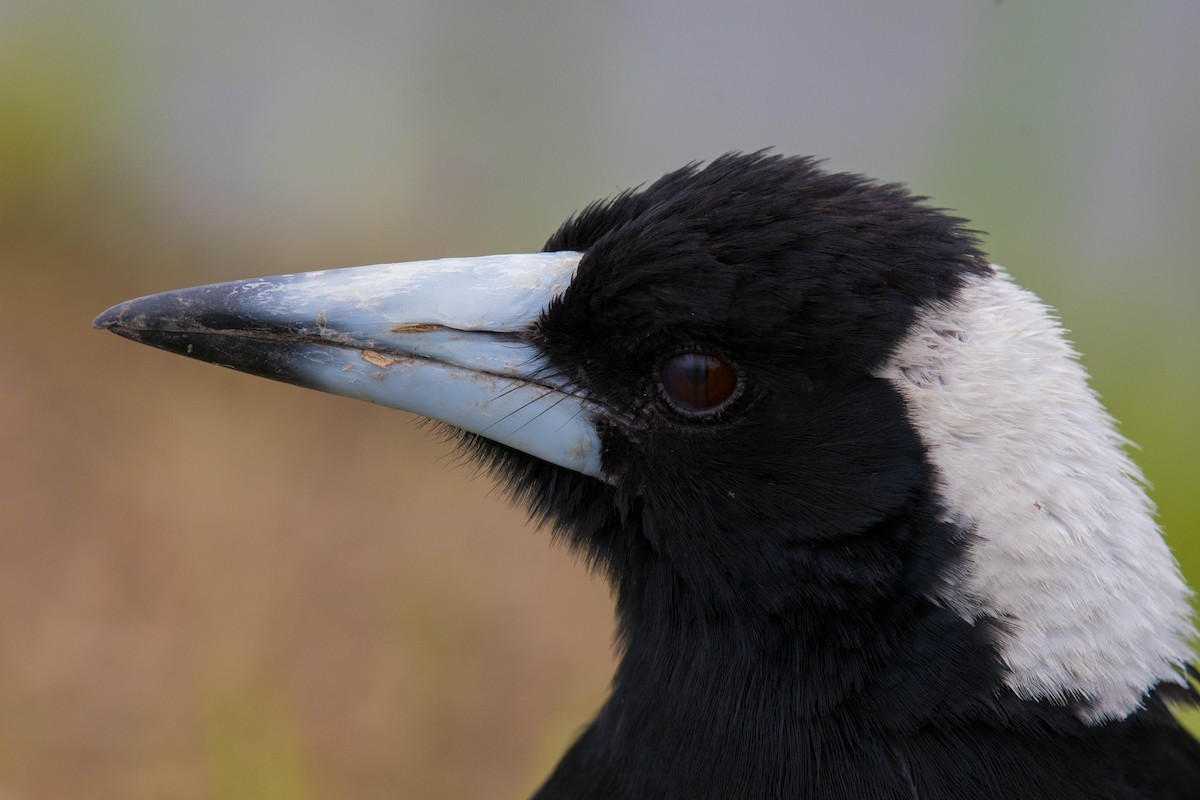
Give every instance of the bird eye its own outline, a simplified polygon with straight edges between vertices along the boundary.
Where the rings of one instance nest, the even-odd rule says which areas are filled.
[[[731,363],[709,353],[683,352],[666,358],[659,367],[659,382],[664,397],[672,407],[685,414],[703,416],[714,413],[722,408],[739,392],[739,373]]]

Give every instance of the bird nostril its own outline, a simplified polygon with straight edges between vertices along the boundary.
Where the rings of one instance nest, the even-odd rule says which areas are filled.
[[[693,416],[707,416],[719,411],[738,393],[740,382],[738,371],[731,363],[713,354],[694,352],[682,352],[666,358],[659,367],[659,384],[666,401],[678,411]]]

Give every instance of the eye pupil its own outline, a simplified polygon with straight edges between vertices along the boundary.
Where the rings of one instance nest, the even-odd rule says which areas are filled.
[[[710,354],[692,352],[677,354],[666,359],[660,369],[660,380],[663,391],[669,402],[681,411],[693,413],[711,412],[717,410],[733,397],[738,387],[738,373],[729,362]]]

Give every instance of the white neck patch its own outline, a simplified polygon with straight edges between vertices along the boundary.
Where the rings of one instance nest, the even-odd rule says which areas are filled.
[[[1047,307],[998,268],[994,278],[969,278],[952,302],[925,309],[880,374],[900,391],[930,454],[950,520],[974,533],[966,549],[966,576],[941,588],[936,599],[971,620],[990,615],[1007,623],[1000,647],[1008,685],[1019,697],[1062,702],[1071,697],[1086,699],[1085,721],[1093,723],[1122,718],[1139,708],[1148,689],[1160,682],[1185,683],[1183,667],[1192,657],[1189,591],[1156,523],[1140,472],[1122,449],[1127,444],[1087,383],[1087,375]]]

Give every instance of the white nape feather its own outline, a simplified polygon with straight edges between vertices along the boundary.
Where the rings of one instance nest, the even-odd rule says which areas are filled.
[[[1072,696],[1085,700],[1083,718],[1090,723],[1123,718],[1141,706],[1148,689],[1160,682],[1184,683],[1183,668],[1191,657],[1189,591],[1155,521],[1140,472],[1123,451],[1126,443],[1087,382],[1087,375],[1047,307],[998,268],[994,278],[971,278],[952,301],[924,310],[881,374],[900,391],[931,455],[950,520],[970,531],[965,574],[944,586],[936,599],[971,619],[989,615],[1005,622],[999,651],[1007,670],[1006,683],[1019,697],[1061,702]]]

